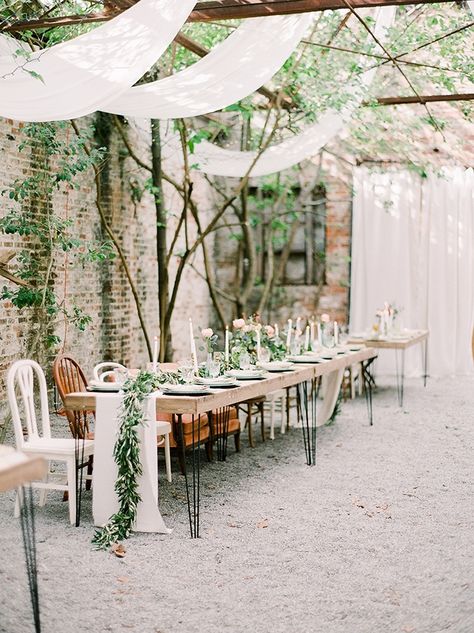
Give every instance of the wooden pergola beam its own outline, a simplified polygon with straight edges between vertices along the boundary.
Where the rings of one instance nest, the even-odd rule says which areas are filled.
[[[189,21],[198,21],[203,22],[216,20],[237,19],[312,12],[340,9],[348,9],[343,0],[212,0],[198,3],[190,16]],[[407,4],[430,4],[436,0],[351,0],[351,6],[356,9],[367,7],[409,5]],[[444,3],[449,0],[440,0]]]
[[[378,105],[388,106],[390,105],[413,104],[423,104],[435,102],[444,102],[467,101],[474,100],[474,93],[454,93],[456,94],[440,95],[430,95],[408,96],[382,97],[375,100]],[[363,102],[363,106],[371,105],[374,103],[369,101],[370,102]]]
[[[205,22],[219,20],[235,19],[315,12],[338,9],[348,9],[343,0],[214,0],[205,2],[199,2],[189,16],[188,21],[193,22]],[[3,26],[0,30],[7,32],[17,32],[62,26],[71,26],[82,24],[107,21],[116,16],[137,0],[124,0],[119,4],[114,2],[105,4],[106,10],[102,12],[79,15],[59,16],[54,17],[48,16],[33,20],[19,21],[13,24]],[[419,4],[433,4],[436,0],[352,0],[351,6],[356,9],[367,7],[412,5]],[[443,3],[451,0],[438,0]]]

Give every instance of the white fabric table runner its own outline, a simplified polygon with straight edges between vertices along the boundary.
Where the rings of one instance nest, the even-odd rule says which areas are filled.
[[[123,394],[106,394],[96,393],[95,447],[94,452],[93,485],[93,514],[94,524],[102,527],[119,508],[118,500],[114,488],[117,475],[117,467],[114,460],[113,453],[118,431],[119,410],[123,400]],[[139,427],[140,453],[143,473],[139,480],[139,493],[142,501],[138,504],[136,524],[133,531],[147,532],[170,533],[171,530],[166,527],[158,507],[158,476],[156,430],[155,422],[156,418],[156,396],[153,395],[146,399],[144,405],[146,412],[146,424]]]

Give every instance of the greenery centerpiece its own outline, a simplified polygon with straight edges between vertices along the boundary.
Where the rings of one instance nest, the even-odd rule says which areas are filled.
[[[258,316],[252,316],[247,319],[240,318],[233,321],[233,330],[230,340],[230,350],[229,360],[231,367],[235,369],[240,367],[240,355],[247,353],[252,364],[256,364],[257,360],[257,340],[259,335],[261,347],[269,349],[272,360],[281,360],[286,356],[286,351],[284,343],[277,334],[274,327],[270,325],[262,325]]]
[[[140,443],[138,433],[139,426],[145,424],[144,400],[161,385],[167,383],[179,384],[183,382],[180,372],[161,372],[155,373],[141,370],[137,375],[128,379],[122,387],[124,394],[123,402],[119,416],[119,431],[114,450],[114,459],[117,466],[117,479],[115,483],[115,489],[119,503],[119,510],[111,516],[107,524],[95,532],[92,542],[99,549],[106,549],[115,543],[128,538],[136,519],[138,504],[141,500],[138,490],[138,480],[142,473],[142,468],[140,456]]]

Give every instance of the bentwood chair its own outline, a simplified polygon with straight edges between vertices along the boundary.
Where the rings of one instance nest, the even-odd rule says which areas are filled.
[[[82,459],[92,457],[94,450],[94,444],[92,440],[85,439],[79,446],[75,439],[69,438],[64,439],[51,437],[51,433],[46,380],[41,367],[34,360],[18,360],[10,368],[7,375],[7,392],[12,415],[17,449],[30,455],[42,457],[49,461],[62,462],[66,463],[67,479],[65,484],[53,481],[50,469],[43,481],[34,482],[34,486],[40,489],[40,506],[45,505],[47,489],[54,489],[68,492],[69,510],[69,516],[71,524],[76,524],[76,493],[78,450]],[[40,417],[38,422],[35,403],[35,385],[39,388]],[[18,517],[20,507],[18,494],[15,506],[15,513]]]
[[[164,446],[166,474],[168,482],[172,482],[172,480],[170,446],[170,441],[171,425],[169,421],[158,419],[156,421],[156,430],[157,436],[164,438],[158,441],[157,446],[159,447]],[[125,366],[119,363],[110,361],[106,361],[100,363],[94,367],[93,372],[94,379],[98,381],[104,381],[114,376],[114,370],[118,369],[127,372],[128,370]]]
[[[63,405],[68,394],[75,392],[82,392],[86,390],[88,382],[82,369],[74,358],[66,354],[62,354],[57,356],[53,364],[53,378]],[[74,438],[92,438],[93,434],[90,429],[90,421],[94,419],[94,411],[74,411],[64,407],[64,411],[68,421],[71,433]]]

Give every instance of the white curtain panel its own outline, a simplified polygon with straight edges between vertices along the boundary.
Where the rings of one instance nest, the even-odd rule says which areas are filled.
[[[471,373],[473,369],[471,345],[474,322],[474,173],[472,169],[446,168],[441,175],[429,174],[426,179],[407,171],[392,171],[380,172],[361,167],[354,170],[354,188],[350,320],[352,332],[365,331],[375,320],[375,312],[388,300],[401,310],[398,318],[401,326],[410,329],[429,328],[428,365],[430,375],[439,376]],[[420,375],[422,370],[421,345],[408,350],[406,358],[406,375]],[[382,349],[378,363],[379,373],[395,373],[395,352]]]
[[[359,85],[354,88],[354,97],[351,103],[341,112],[328,111],[316,124],[310,126],[303,132],[268,148],[257,159],[257,153],[249,151],[245,152],[226,149],[205,141],[198,144],[192,158],[195,168],[207,174],[231,177],[243,177],[250,171],[253,177],[262,176],[281,171],[317,154],[322,147],[338,134],[360,104],[375,74],[375,68],[364,75]],[[374,31],[382,43],[387,37],[387,30],[394,22],[396,7],[385,7],[378,9]],[[179,138],[170,138],[164,151],[167,156],[176,155],[180,153]],[[366,58],[361,58],[358,63],[367,65]],[[274,18],[264,18],[269,20]]]
[[[163,119],[191,117],[219,110],[240,100],[258,89],[278,71],[294,50],[312,21],[312,14],[279,16],[245,20],[230,36],[199,61],[175,75],[153,82],[130,88],[102,110],[132,117]]]
[[[34,53],[28,61],[21,57],[15,59],[10,55],[3,54],[0,60],[0,116],[19,120],[40,122],[76,118],[104,108],[107,104],[133,85],[160,57],[175,37],[195,5],[196,0],[141,0],[137,4],[109,22],[71,40]],[[2,52],[18,46],[3,36]],[[41,76],[41,80],[26,72],[31,70]]]

